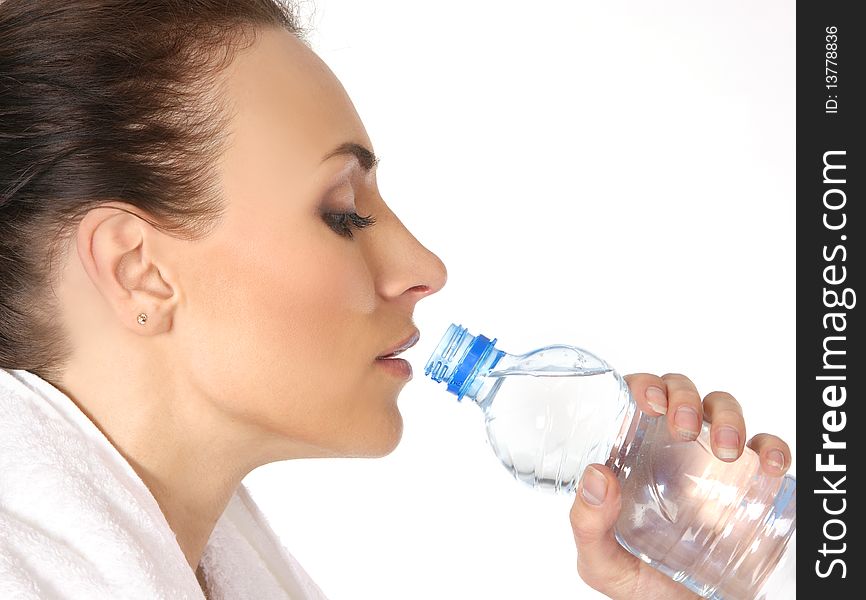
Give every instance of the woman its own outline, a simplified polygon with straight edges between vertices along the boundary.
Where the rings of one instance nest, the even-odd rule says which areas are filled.
[[[444,287],[445,265],[408,232],[378,193],[372,143],[340,82],[308,46],[291,12],[272,0],[70,0],[58,5],[32,0],[0,0],[0,362],[5,402],[0,464],[0,581],[0,589],[25,597],[141,597],[142,590],[171,597],[325,597],[277,540],[240,482],[250,471],[269,462],[305,457],[385,456],[401,441],[402,421],[395,401],[406,380],[380,359],[415,335],[411,317],[416,303]],[[585,471],[571,513],[580,577],[611,598],[694,598],[694,594],[636,559],[615,542],[611,529],[620,505],[618,482],[603,465]],[[626,377],[641,410],[666,414],[671,431],[694,440],[704,417],[712,421],[713,452],[724,460],[735,460],[745,448],[745,426],[737,399],[721,391],[701,397],[687,376],[639,374]],[[789,447],[776,436],[760,434],[749,441],[769,473],[781,475],[790,463]],[[60,553],[55,571],[38,564],[35,552]]]

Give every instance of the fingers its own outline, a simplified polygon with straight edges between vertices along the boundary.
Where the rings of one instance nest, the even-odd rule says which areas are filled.
[[[712,451],[721,459],[729,462],[737,459],[743,451],[746,432],[741,405],[730,393],[719,391],[710,392],[705,398],[703,403],[706,419],[712,423],[710,437]]]
[[[698,436],[704,419],[710,423],[710,445],[713,452],[720,459],[730,463],[742,454],[745,446],[746,430],[741,404],[730,394],[722,391],[712,391],[702,400],[694,384],[687,376],[671,372],[660,377],[647,373],[635,373],[624,377],[635,400],[642,411],[652,415],[667,415],[668,428],[674,439],[693,440]],[[762,468],[768,473],[782,475],[791,464],[791,454],[788,445],[778,437],[768,434],[757,434],[748,444],[760,455]]]
[[[700,396],[694,384],[689,378],[677,373],[668,373],[661,377],[667,390],[669,409],[667,414],[669,431],[674,438],[687,441],[696,440],[701,430],[703,409]]]
[[[647,373],[636,373],[624,376],[625,381],[628,383],[631,394],[642,411],[654,415],[661,415],[667,412],[668,404],[666,388],[665,384],[661,377]]]
[[[577,570],[582,579],[590,586],[612,598],[627,598],[636,585],[639,571],[639,560],[619,545],[614,536],[613,529],[621,507],[620,486],[612,471],[603,465],[595,464],[587,467],[582,476],[570,514],[570,518],[577,550]]]
[[[761,465],[762,469],[768,474],[780,476],[784,474],[790,466],[791,462],[791,453],[788,444],[777,436],[765,433],[759,433],[752,437],[748,444],[760,457]]]
[[[624,377],[636,402],[643,411],[653,415],[667,414],[667,423],[671,436],[675,439],[691,441],[699,436],[704,418],[711,423],[710,434],[710,445],[713,452],[718,458],[728,462],[736,460],[744,451],[746,435],[745,424],[740,404],[730,393],[718,391],[711,392],[702,400],[693,382],[686,376],[676,373],[669,373],[660,377],[647,373],[635,373]]]

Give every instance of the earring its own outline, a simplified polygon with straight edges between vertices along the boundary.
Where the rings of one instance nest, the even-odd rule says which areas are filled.
[[[147,319],[147,315],[144,313],[140,313],[137,318],[137,322],[142,325],[144,325]]]

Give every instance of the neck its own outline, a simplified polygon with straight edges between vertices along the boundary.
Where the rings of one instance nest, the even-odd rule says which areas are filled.
[[[92,360],[89,365],[98,364],[100,368],[71,365],[66,371],[62,380],[54,385],[66,393],[103,433],[138,474],[154,497],[176,537],[179,545],[191,568],[196,569],[215,525],[244,476],[258,466],[275,460],[264,434],[222,412],[179,378],[173,379],[170,371],[153,364],[139,370],[129,366],[135,361],[119,361],[109,364]],[[113,378],[104,377],[104,373],[113,373]]]

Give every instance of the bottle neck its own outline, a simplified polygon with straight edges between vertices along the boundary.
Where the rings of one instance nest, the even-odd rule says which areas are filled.
[[[457,396],[460,401],[465,395],[478,402],[479,394],[485,382],[484,374],[491,370],[506,353],[495,348],[496,339],[491,340],[482,335],[473,336],[462,326],[451,324],[425,366],[425,374],[430,376],[435,382],[447,382],[447,391]]]
[[[459,400],[466,397],[485,408],[495,391],[503,381],[501,377],[489,377],[485,375],[505,357],[510,356],[503,351],[497,349],[490,344],[486,352],[467,373],[465,381],[460,382],[459,387],[455,385],[451,391],[457,395]]]

